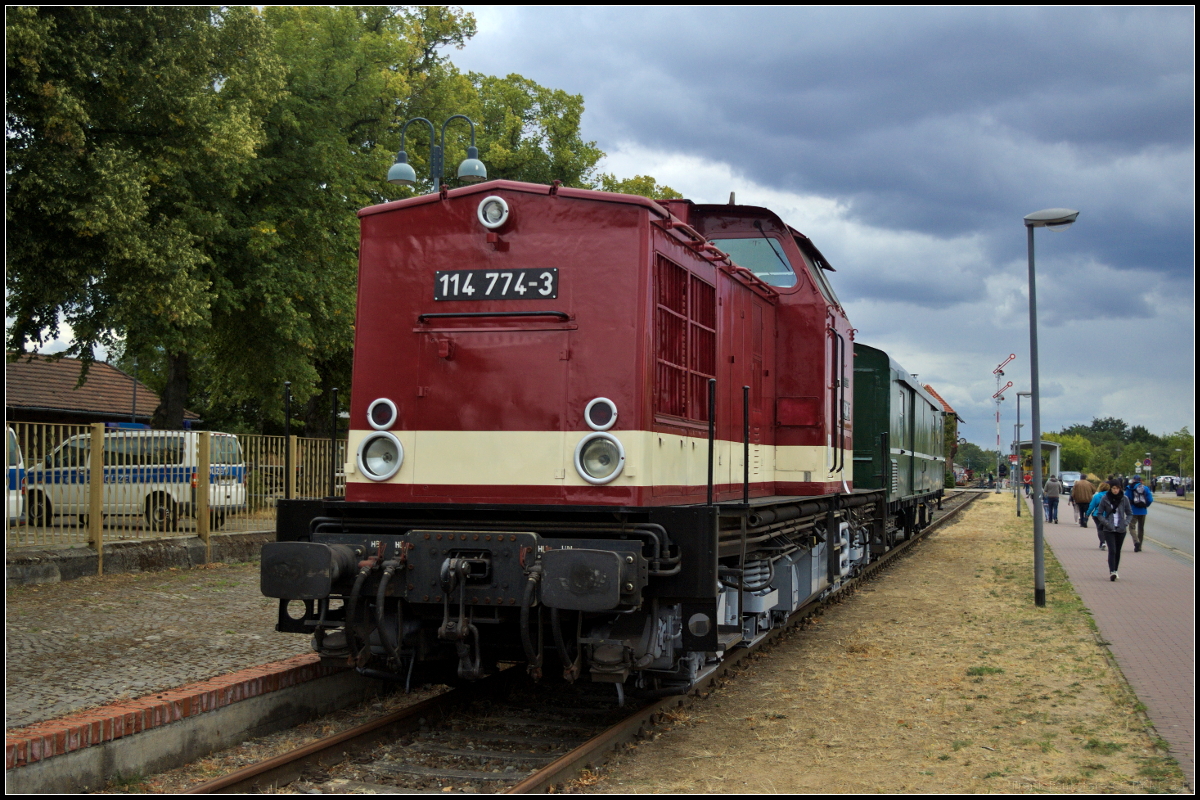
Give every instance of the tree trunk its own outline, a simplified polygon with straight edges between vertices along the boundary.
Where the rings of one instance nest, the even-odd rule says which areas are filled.
[[[185,405],[189,387],[190,371],[190,358],[186,352],[168,354],[168,367],[166,384],[158,405],[152,418],[151,425],[154,429],[177,430],[183,429]]]

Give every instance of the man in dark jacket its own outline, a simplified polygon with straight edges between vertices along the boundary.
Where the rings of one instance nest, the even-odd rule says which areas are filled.
[[[1051,475],[1044,487],[1043,492],[1046,516],[1045,515],[1046,522],[1058,523],[1058,508],[1059,502],[1062,492],[1062,483],[1057,475]]]
[[[1073,485],[1071,495],[1071,502],[1077,507],[1080,526],[1086,528],[1087,526],[1087,510],[1096,491],[1095,487],[1085,478],[1081,477]]]
[[[1131,510],[1129,533],[1133,540],[1135,552],[1141,552],[1144,536],[1144,526],[1149,507],[1154,501],[1153,495],[1149,488],[1145,486],[1139,476],[1134,476],[1125,491],[1125,495],[1130,500]]]

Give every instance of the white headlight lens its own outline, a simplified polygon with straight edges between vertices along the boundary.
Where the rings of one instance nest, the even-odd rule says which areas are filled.
[[[577,446],[575,454],[575,465],[581,477],[588,482],[596,485],[609,483],[621,473],[625,459],[625,454],[621,443],[612,434],[602,433],[594,433],[584,438]]]
[[[358,448],[358,466],[368,478],[378,481],[387,480],[396,474],[403,461],[403,447],[395,436],[385,431],[365,438]]]
[[[496,196],[489,196],[482,201],[478,207],[477,214],[479,221],[486,227],[490,229],[498,228],[506,222],[509,216],[509,207],[503,198]]]

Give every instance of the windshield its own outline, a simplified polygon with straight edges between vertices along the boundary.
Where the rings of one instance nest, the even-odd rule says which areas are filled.
[[[214,435],[211,440],[211,464],[230,464],[237,465],[242,464],[244,460],[238,439],[230,435],[226,436]]]
[[[772,238],[763,236],[756,238],[722,239],[710,239],[714,245],[728,254],[735,263],[750,270],[759,278],[770,285],[780,287],[790,287],[796,285],[796,275],[779,242]]]

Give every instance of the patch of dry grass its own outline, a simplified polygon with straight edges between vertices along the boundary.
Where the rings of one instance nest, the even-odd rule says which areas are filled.
[[[1149,728],[1135,697],[1094,636],[1094,624],[1058,564],[1047,551],[1047,608],[1033,606],[1031,527],[1009,514],[1010,497],[985,495],[957,522],[845,601],[752,660],[740,675],[691,708],[687,717],[667,726],[655,742],[638,744],[610,762],[600,783],[575,791],[680,793],[777,792],[1104,792],[1185,791],[1183,775]]]

